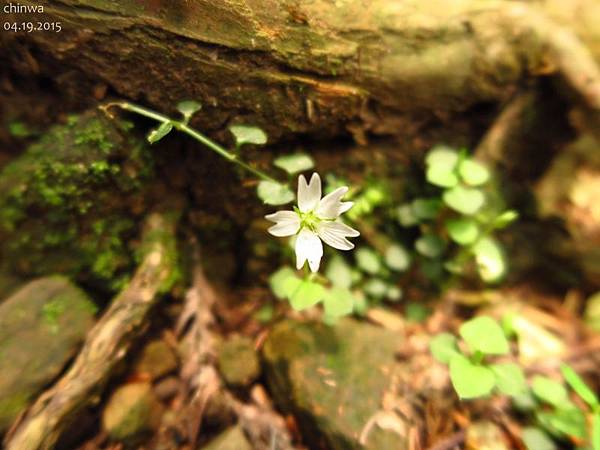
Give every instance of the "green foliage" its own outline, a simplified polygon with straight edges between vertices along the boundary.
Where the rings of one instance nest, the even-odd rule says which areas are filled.
[[[281,205],[289,203],[295,199],[295,195],[288,186],[278,182],[272,181],[266,181],[264,180],[259,182],[257,189],[257,195],[265,204],[272,205]]]
[[[451,382],[455,390],[461,399],[470,399],[489,395],[495,388],[502,394],[516,397],[528,391],[524,373],[518,365],[510,363],[489,363],[485,357],[508,354],[509,350],[508,342],[499,324],[491,318],[486,316],[480,316],[466,322],[459,328],[459,333],[469,350],[468,354],[461,351],[457,338],[450,333],[441,333],[430,340],[430,350],[434,358],[440,362],[449,365]]]
[[[402,272],[408,269],[410,265],[411,260],[410,255],[406,249],[402,246],[398,244],[393,244],[388,247],[384,256],[386,265],[393,270]]]
[[[235,140],[235,144],[237,148],[241,147],[243,145],[248,144],[263,145],[267,143],[267,136],[265,132],[258,127],[249,125],[229,125],[229,130],[233,135]]]
[[[185,123],[188,123],[191,118],[195,113],[201,109],[202,105],[198,102],[191,100],[187,100],[177,103],[177,109],[183,116]]]
[[[157,127],[153,129],[149,132],[147,136],[147,140],[150,144],[154,144],[163,138],[172,131],[173,127],[172,122],[163,122]]]
[[[372,275],[376,275],[380,271],[381,267],[381,262],[379,256],[373,250],[366,247],[362,247],[355,252],[355,256],[358,267],[367,273]]]
[[[314,167],[314,161],[309,155],[300,153],[295,154],[287,155],[279,157],[274,161],[274,165],[279,168],[285,171],[289,174],[292,175],[303,172]]]

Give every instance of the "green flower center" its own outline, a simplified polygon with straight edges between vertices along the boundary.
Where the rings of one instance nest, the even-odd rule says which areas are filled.
[[[318,225],[322,221],[313,211],[303,212],[296,208],[294,208],[296,212],[300,218],[300,229],[306,228],[315,233]]]

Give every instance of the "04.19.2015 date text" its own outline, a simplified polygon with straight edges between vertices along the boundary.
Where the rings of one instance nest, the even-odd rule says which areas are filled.
[[[31,21],[25,22],[3,22],[3,30],[11,32],[29,32],[27,33],[36,32],[47,31],[54,32],[59,32],[62,30],[62,26],[60,22]]]

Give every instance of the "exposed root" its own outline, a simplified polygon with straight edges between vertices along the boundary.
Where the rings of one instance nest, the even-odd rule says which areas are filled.
[[[193,276],[193,284],[187,293],[184,309],[176,326],[176,334],[180,336],[183,350],[181,376],[187,386],[181,406],[176,413],[177,419],[171,422],[177,425],[171,431],[181,436],[193,447],[197,444],[202,424],[206,415],[215,414],[220,421],[237,420],[255,449],[274,450],[292,450],[291,440],[283,419],[267,405],[256,403],[245,403],[239,400],[225,388],[215,367],[215,347],[216,339],[213,329],[215,322],[212,310],[218,298],[215,291],[206,278],[200,264],[197,250]]]
[[[176,269],[174,260],[176,216],[154,213],[147,218],[142,241],[144,256],[141,264],[128,285],[113,301],[111,305],[89,333],[81,351],[68,371],[59,381],[40,396],[20,421],[6,437],[4,442],[6,450],[40,450],[53,448],[60,434],[71,422],[77,412],[86,405],[110,375],[113,369],[126,355],[133,339],[143,327],[148,312],[168,287]]]

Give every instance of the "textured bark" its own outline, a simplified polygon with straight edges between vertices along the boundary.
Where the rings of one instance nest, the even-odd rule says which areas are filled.
[[[504,101],[528,77],[558,72],[591,108],[600,109],[600,77],[589,53],[570,30],[575,30],[596,57],[600,57],[600,9],[594,0],[563,2],[548,0],[535,5],[514,2],[475,0],[450,3],[438,0],[392,2],[385,0],[362,1],[232,0],[215,2],[211,0],[169,2],[158,0],[69,0],[36,3],[45,5],[44,20],[61,20],[64,29],[59,33],[33,33],[15,38],[24,41],[34,69],[53,76],[67,91],[70,82],[81,81],[72,76],[73,70],[111,88],[115,94],[147,103],[169,112],[182,97],[200,99],[206,107],[196,125],[217,130],[231,120],[250,122],[266,127],[272,137],[308,132],[333,135],[349,129],[359,137],[363,131],[407,135],[408,125],[459,112],[479,103]],[[14,15],[20,22],[26,15]],[[12,36],[3,35],[11,44]]]

